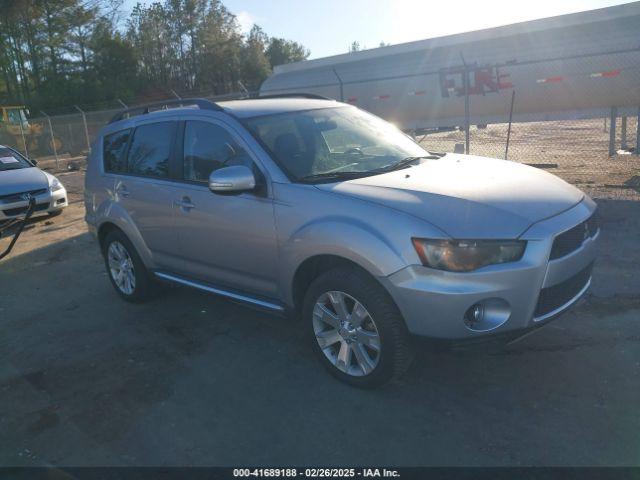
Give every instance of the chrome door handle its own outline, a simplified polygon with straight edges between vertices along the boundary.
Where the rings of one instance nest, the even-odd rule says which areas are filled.
[[[191,201],[189,197],[183,197],[182,199],[178,201],[174,201],[174,206],[182,208],[185,210],[189,210],[195,208],[195,206]]]

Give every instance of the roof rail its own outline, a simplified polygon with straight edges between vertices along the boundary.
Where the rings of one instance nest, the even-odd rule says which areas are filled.
[[[283,94],[278,94],[260,95],[257,97],[250,98],[253,99],[262,99],[283,98],[304,98],[311,99],[330,100],[334,100],[334,99],[327,97],[315,94],[309,93],[281,93]]]
[[[134,116],[143,115],[159,110],[166,109],[170,107],[177,107],[196,106],[204,110],[223,111],[222,107],[209,100],[201,98],[188,98],[184,99],[175,99],[152,103],[138,106],[122,110],[112,117],[109,124],[119,121],[125,118],[130,118]]]

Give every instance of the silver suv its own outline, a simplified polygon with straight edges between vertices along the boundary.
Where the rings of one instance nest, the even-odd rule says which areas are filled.
[[[137,301],[150,298],[157,280],[180,284],[299,318],[320,360],[334,376],[356,386],[378,386],[401,374],[411,361],[412,335],[461,340],[498,333],[519,334],[546,322],[571,307],[589,288],[598,235],[594,202],[577,189],[547,172],[512,162],[463,155],[431,153],[390,124],[355,107],[309,96],[248,99],[213,103],[197,98],[120,112],[100,134],[90,156],[86,179],[86,220],[99,241],[112,284],[123,299]]]

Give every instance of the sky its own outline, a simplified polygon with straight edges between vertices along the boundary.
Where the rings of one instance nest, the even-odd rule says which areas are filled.
[[[629,1],[609,0],[429,0],[222,0],[226,7],[237,16],[240,25],[244,32],[248,31],[254,23],[260,25],[269,36],[286,38],[300,42],[311,50],[311,58],[318,58],[347,52],[352,42],[358,41],[363,48],[375,48],[381,43],[394,44],[446,35],[569,13],[622,4]],[[125,0],[125,8],[130,9],[138,0]],[[151,0],[139,0],[144,3],[151,3]]]

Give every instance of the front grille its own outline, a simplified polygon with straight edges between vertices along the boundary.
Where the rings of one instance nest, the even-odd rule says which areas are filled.
[[[14,216],[22,214],[26,212],[29,206],[24,206],[3,210],[3,213],[8,216]],[[49,208],[49,203],[42,203],[44,204],[39,204],[35,206],[34,212],[42,211]]]
[[[26,194],[30,194],[31,196],[35,196],[47,193],[48,189],[44,187],[43,189],[31,190],[32,191],[23,192],[0,196],[0,200],[4,203],[13,203],[19,201],[23,201],[25,200],[23,196]]]
[[[585,286],[590,279],[593,266],[591,262],[587,267],[568,279],[560,283],[547,288],[543,288],[540,293],[534,316],[539,317],[543,316],[563,306],[576,296]]]
[[[578,249],[586,239],[595,236],[599,229],[597,213],[594,213],[590,218],[584,221],[567,231],[557,236],[554,240],[550,256],[550,261],[565,256]]]

